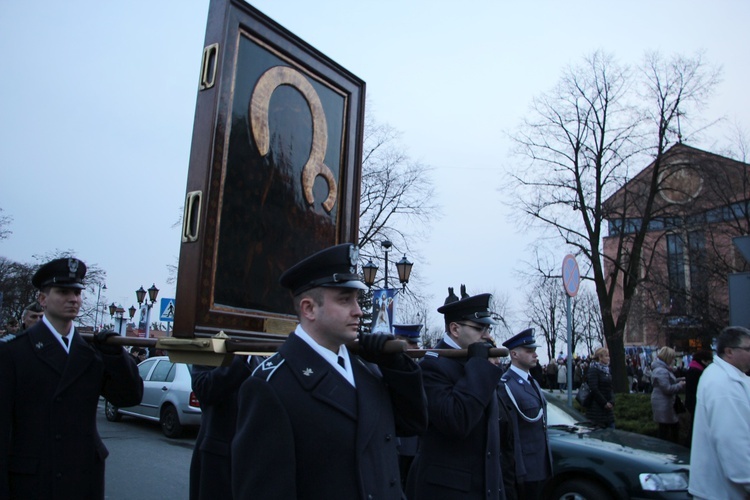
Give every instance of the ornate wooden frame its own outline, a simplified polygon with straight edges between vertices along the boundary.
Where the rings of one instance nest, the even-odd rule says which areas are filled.
[[[211,0],[196,109],[186,195],[175,305],[174,336],[186,338],[209,336],[222,331],[234,337],[259,339],[282,338],[292,330],[296,321],[289,294],[277,284],[279,276],[287,268],[311,253],[334,244],[357,241],[365,87],[365,83],[242,0]]]

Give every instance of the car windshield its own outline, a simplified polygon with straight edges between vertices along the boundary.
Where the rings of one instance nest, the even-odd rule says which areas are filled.
[[[545,397],[548,403],[547,411],[548,423],[549,427],[556,426],[561,426],[565,427],[576,426],[592,427],[595,425],[587,420],[585,416],[574,409],[567,406],[566,402],[561,400],[554,396],[545,393]]]

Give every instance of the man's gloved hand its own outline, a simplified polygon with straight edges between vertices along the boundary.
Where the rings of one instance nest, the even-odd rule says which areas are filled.
[[[389,353],[383,353],[383,348],[387,341],[391,340],[395,340],[395,336],[388,334],[360,334],[359,339],[360,350],[358,354],[367,361],[373,363],[389,368],[398,369],[405,369],[408,364],[408,356],[401,352]]]
[[[94,345],[103,353],[109,355],[117,355],[122,353],[122,347],[118,345],[110,344],[105,344],[107,339],[114,336],[118,336],[117,332],[111,331],[100,331],[95,334],[94,339]]]
[[[368,355],[377,354],[381,353],[385,344],[389,340],[394,340],[395,336],[388,334],[361,334],[359,337],[359,344],[363,354]]]
[[[466,358],[473,358],[475,357],[487,360],[489,357],[489,351],[492,346],[489,342],[483,341],[481,342],[477,342],[469,345],[467,349],[468,353]]]

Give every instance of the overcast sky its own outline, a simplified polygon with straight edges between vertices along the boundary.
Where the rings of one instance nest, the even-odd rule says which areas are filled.
[[[411,259],[429,283],[430,311],[441,305],[449,287],[466,283],[471,294],[498,290],[522,304],[522,287],[515,275],[531,238],[511,223],[498,190],[512,162],[505,133],[517,127],[533,97],[553,87],[564,67],[601,48],[623,62],[637,64],[646,49],[690,55],[704,49],[706,61],[723,67],[723,80],[707,112],[707,118],[723,117],[750,125],[750,100],[747,93],[750,2],[742,1],[467,1],[463,2],[419,1],[258,0],[251,4],[364,80],[376,119],[400,130],[411,157],[431,166],[443,216],[435,221],[430,239],[417,243],[421,260]],[[106,299],[128,307],[135,302],[134,289],[156,283],[162,297],[174,297],[174,288],[166,284],[168,264],[176,264],[180,242],[177,220],[183,203],[208,0],[50,1],[0,0],[0,45],[3,55],[3,77],[0,81],[0,208],[13,219],[11,237],[0,242],[0,256],[32,264],[34,255],[69,249],[86,262],[97,264],[108,273]],[[706,142],[692,146],[709,148],[722,138],[718,128]],[[525,326],[522,314],[517,314],[517,327]],[[569,249],[559,248],[560,262]]]

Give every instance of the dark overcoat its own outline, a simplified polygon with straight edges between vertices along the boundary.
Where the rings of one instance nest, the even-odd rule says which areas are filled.
[[[513,445],[516,465],[516,479],[517,483],[541,481],[549,477],[552,472],[552,459],[546,424],[547,416],[546,403],[539,387],[534,388],[528,380],[523,380],[515,371],[508,369],[503,375],[497,388],[498,397],[507,411],[510,418],[507,422],[512,426],[511,431],[514,437]],[[524,415],[529,419],[537,421],[530,422],[519,413]],[[542,415],[536,420],[541,409]],[[509,389],[513,397],[512,399],[508,393]]]
[[[610,373],[605,371],[595,364],[592,364],[589,368],[587,375],[587,382],[591,391],[589,407],[586,410],[586,417],[593,422],[606,428],[614,422],[614,409],[608,409],[605,407],[608,402],[614,404],[614,394],[612,386],[612,378]]]
[[[408,370],[395,370],[377,367],[350,353],[356,389],[324,359],[295,334],[291,334],[278,353],[264,362],[240,388],[237,431],[232,447],[232,481],[234,498],[291,499],[401,499],[396,436],[422,433],[427,425],[427,412],[421,372],[414,361],[408,360]]]
[[[447,358],[427,355],[420,364],[423,371],[428,402],[429,428],[420,438],[419,448],[408,476],[407,496],[410,500],[431,499],[504,499],[500,459],[500,444],[498,414],[498,403],[495,391],[503,370],[484,359]],[[451,349],[449,345],[442,341],[437,345],[437,349]]]
[[[194,448],[190,470],[190,499],[220,499],[231,500],[231,444],[235,434],[238,404],[237,399],[240,386],[251,374],[257,363],[254,358],[249,365],[246,356],[236,356],[228,367],[220,367],[193,365],[191,370],[192,388],[201,405],[201,425]]]
[[[75,334],[68,354],[41,320],[34,326],[7,343],[0,344],[0,470],[0,498],[37,499],[102,499],[104,495],[104,461],[108,453],[97,431],[96,418],[100,394],[118,408],[140,404],[143,392],[143,384],[134,361],[122,348],[118,355],[106,355]]]

